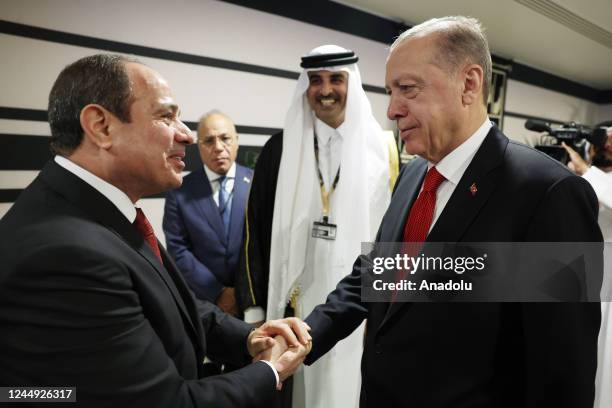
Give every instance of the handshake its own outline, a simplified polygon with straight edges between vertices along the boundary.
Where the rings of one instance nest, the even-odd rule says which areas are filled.
[[[268,321],[252,331],[249,335],[247,341],[247,349],[254,361],[264,360],[270,362],[274,367],[278,373],[280,381],[279,385],[279,389],[285,379],[294,374],[312,348],[312,339],[309,333],[310,327],[303,321],[294,317]]]

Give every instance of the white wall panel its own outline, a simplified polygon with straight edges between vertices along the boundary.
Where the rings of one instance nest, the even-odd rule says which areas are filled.
[[[208,0],[178,0],[170,2],[158,0],[3,0],[3,19],[52,29],[135,44],[295,71],[299,71],[299,57],[318,45],[333,43],[355,50],[361,58],[360,66],[365,83],[381,86],[384,82],[384,64],[387,51],[385,44],[283,17],[221,2]]]
[[[202,114],[214,108],[224,111],[238,124],[266,127],[282,127],[285,113],[293,93],[296,80],[270,76],[145,57],[139,59],[161,73],[169,83],[182,109],[182,119],[195,122]],[[0,51],[16,55],[16,58],[7,58],[2,64],[3,75],[0,75],[0,88],[6,91],[0,93],[0,106],[45,110],[48,102],[48,94],[57,76],[63,67],[79,58],[99,52],[94,49],[0,34]],[[383,125],[386,120],[386,95],[368,92],[376,117]],[[6,129],[0,128],[0,133],[7,133]]]
[[[612,120],[612,104],[607,104],[605,105],[601,105],[597,107],[596,115],[596,119],[594,124],[605,121]]]
[[[29,171],[9,170],[11,171],[4,170],[0,170],[0,186],[4,189],[22,189],[26,187],[32,182],[37,175],[38,175],[39,171]]]
[[[47,122],[23,120],[0,119],[0,133],[12,134],[30,136],[28,135],[41,136],[50,136],[50,128]]]
[[[560,121],[576,121],[585,124],[592,124],[595,119],[596,104],[571,96],[514,80],[508,80],[505,110],[508,111],[527,115],[552,119]]]

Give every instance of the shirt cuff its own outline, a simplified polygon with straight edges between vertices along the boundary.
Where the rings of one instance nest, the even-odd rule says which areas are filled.
[[[279,389],[280,385],[280,380],[279,375],[276,369],[272,363],[266,360],[258,360],[260,361],[267,364],[273,371],[276,379],[276,388]]]
[[[250,307],[245,310],[244,315],[244,321],[250,324],[266,320],[265,319],[265,315],[264,310],[260,307]]]

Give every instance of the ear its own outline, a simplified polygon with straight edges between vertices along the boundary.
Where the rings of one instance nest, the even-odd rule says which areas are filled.
[[[112,144],[112,138],[109,131],[110,123],[114,116],[107,110],[101,106],[96,104],[88,104],[80,111],[80,123],[84,133],[84,137],[92,143],[102,149],[108,150]]]
[[[464,105],[471,105],[482,100],[483,80],[484,76],[482,68],[476,64],[470,64],[464,68],[462,77],[463,79],[463,84],[462,101]]]

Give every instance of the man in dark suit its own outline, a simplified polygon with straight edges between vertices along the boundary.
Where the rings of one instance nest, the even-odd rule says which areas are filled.
[[[404,167],[377,237],[378,242],[527,242],[538,241],[601,242],[601,233],[597,225],[597,202],[593,191],[586,182],[543,154],[508,139],[488,120],[486,106],[491,70],[491,59],[486,39],[477,20],[462,17],[446,17],[425,22],[403,33],[391,48],[386,69],[386,87],[390,95],[388,117],[396,121],[407,152],[421,156]],[[363,277],[361,268],[371,261],[363,255],[355,263],[352,274],[343,279],[324,304],[317,307],[305,320],[312,328],[313,348],[305,363],[312,364],[367,318],[367,327],[362,360],[361,407],[572,407],[592,407],[593,401],[600,311],[598,303],[457,303],[391,302],[365,303],[361,296]]]
[[[178,118],[179,109],[165,80],[156,72],[137,61],[117,55],[93,55],[66,66],[57,79],[49,96],[49,122],[52,130],[51,145],[55,155],[0,222],[0,257],[3,266],[0,272],[0,385],[7,386],[76,386],[76,400],[80,406],[189,407],[197,406],[240,407],[266,406],[273,398],[276,385],[294,370],[303,353],[307,337],[304,327],[291,320],[268,322],[256,330],[217,309],[214,305],[195,300],[170,257],[157,241],[144,213],[133,205],[142,197],[180,186],[186,145],[193,141],[189,130]],[[203,360],[206,355],[240,365],[255,356],[267,358],[227,375],[203,378]],[[296,347],[281,355],[282,338],[275,342],[269,337],[280,334]]]
[[[218,111],[212,111],[201,118],[198,128],[198,144],[203,167],[186,176],[181,187],[168,193],[166,197],[163,225],[167,246],[169,251],[196,297],[216,303],[224,312],[234,315],[238,314],[234,289],[235,274],[237,273],[244,224],[245,208],[252,177],[252,170],[235,163],[239,144],[238,136],[234,125],[230,118]]]

